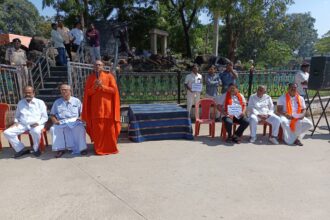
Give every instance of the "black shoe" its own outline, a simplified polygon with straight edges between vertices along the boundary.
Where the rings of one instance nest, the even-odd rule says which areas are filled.
[[[18,158],[22,156],[30,153],[31,152],[27,149],[22,149],[22,150],[14,154],[14,158]]]
[[[232,143],[232,137],[228,137],[226,140],[227,143]]]
[[[41,153],[42,152],[38,149],[37,151],[32,150],[31,153],[36,157],[40,157]]]
[[[85,156],[86,155],[88,154],[87,149],[86,150],[82,150],[80,153],[80,154]]]
[[[240,138],[236,136],[235,135],[232,139],[232,141],[236,143],[236,144],[240,144],[241,142]]]
[[[303,146],[304,145],[300,142],[301,141],[297,139],[294,143],[295,144],[299,146]]]
[[[59,158],[63,156],[64,153],[65,155],[65,150],[60,150],[60,152],[59,150],[55,156],[55,158]]]

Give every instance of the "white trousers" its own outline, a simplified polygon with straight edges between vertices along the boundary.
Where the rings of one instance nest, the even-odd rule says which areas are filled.
[[[196,106],[196,104],[200,99],[200,93],[198,92],[193,92],[193,93],[189,91],[187,91],[187,108],[189,115],[190,118],[191,116],[191,111],[192,107],[195,103]]]
[[[62,150],[69,149],[73,151],[73,153],[79,153],[82,151],[87,149],[86,138],[86,132],[84,127],[82,123],[78,123],[73,127],[69,126],[65,124],[57,125],[53,125],[50,130],[52,137],[53,142],[52,145],[52,150],[54,151],[58,151]]]
[[[27,126],[20,124],[16,125],[18,126],[13,126],[9,128],[4,131],[4,135],[6,138],[10,143],[16,152],[18,152],[22,150],[24,148],[24,144],[20,141],[19,142],[18,136],[28,130],[32,137],[33,143],[33,147],[34,151],[37,151],[39,148],[39,144],[41,136],[42,135],[41,132],[44,127],[44,125],[40,125],[36,127],[32,128],[30,128]]]
[[[272,127],[272,134],[270,134],[274,137],[278,137],[279,127],[281,123],[280,117],[274,114],[270,114],[270,117],[266,119],[266,123],[267,121]],[[259,121],[260,121],[260,118],[257,117],[257,115],[253,114],[252,113],[249,119],[250,127],[251,137],[256,137],[257,126]]]
[[[288,144],[292,144],[294,143],[296,139],[302,139],[307,131],[313,126],[311,121],[305,117],[305,118],[302,119],[297,121],[296,126],[295,132],[292,132],[290,128],[290,121],[292,121],[288,119],[284,116],[280,116],[281,122],[281,126],[283,130],[283,135],[284,141]]]

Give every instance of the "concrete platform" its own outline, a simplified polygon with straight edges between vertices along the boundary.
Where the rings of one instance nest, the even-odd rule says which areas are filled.
[[[233,146],[225,144],[219,137],[220,123],[217,123],[216,133],[217,137],[213,139],[207,136],[206,126],[202,127],[201,135],[193,141],[176,140],[133,143],[124,138],[120,140],[119,154],[106,156],[94,156],[90,150],[89,156],[73,157],[68,154],[59,159],[54,159],[50,147],[39,159],[29,155],[19,159],[12,159],[13,150],[8,147],[7,141],[1,138],[6,146],[0,154],[0,219],[104,219],[133,220],[145,219],[156,220],[160,219],[169,220],[221,219],[240,220],[330,220],[330,136],[327,130],[318,129],[314,137],[306,136],[303,147],[295,147],[284,145],[270,145],[263,136],[254,144],[249,144],[247,136],[242,144]],[[250,135],[248,130],[245,135]]]

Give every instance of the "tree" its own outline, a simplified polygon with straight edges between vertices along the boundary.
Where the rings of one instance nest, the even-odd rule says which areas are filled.
[[[0,7],[0,30],[6,33],[10,33],[22,35],[32,36],[36,34],[38,25],[40,23],[41,19],[38,12],[36,8],[33,4],[26,0],[4,0]]]
[[[313,50],[313,46],[317,39],[317,32],[314,27],[315,20],[310,13],[295,13],[293,14],[289,14],[285,17],[285,21],[283,23],[283,29],[277,33],[277,39],[281,39],[282,41],[287,43],[293,51],[297,51],[298,53],[297,55],[301,57],[307,57],[312,56]]]
[[[322,36],[322,38],[317,41],[315,45],[315,53],[320,54],[329,54],[330,52],[330,29],[326,34]]]
[[[205,1],[201,0],[170,0],[170,3],[168,4],[167,5],[171,11],[175,14],[179,16],[184,34],[185,40],[186,49],[186,53],[187,57],[191,58],[192,56],[191,50],[190,33],[190,29],[191,29],[194,22],[196,22],[198,13],[201,9]]]
[[[257,0],[253,1],[249,0],[224,0],[224,6],[222,9],[222,14],[223,22],[225,25],[225,35],[227,39],[226,42],[228,46],[228,58],[233,61],[234,61],[240,39],[247,35],[255,41],[255,45],[261,43],[256,40],[260,36],[262,40],[262,38],[267,28],[265,19],[265,15],[271,15],[276,19],[279,12],[279,14],[286,10],[286,5],[292,3],[292,0]],[[271,19],[270,22],[274,22]],[[251,47],[255,47],[253,44]]]
[[[287,64],[292,57],[292,51],[289,45],[286,44],[286,43],[275,40],[270,39],[266,44],[264,50],[260,52],[262,53],[260,55],[262,58],[262,60],[269,64],[273,66],[279,66]]]

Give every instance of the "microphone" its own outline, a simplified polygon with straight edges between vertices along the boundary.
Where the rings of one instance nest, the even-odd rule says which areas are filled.
[[[96,71],[95,74],[96,74],[96,78],[99,79],[99,71]]]

